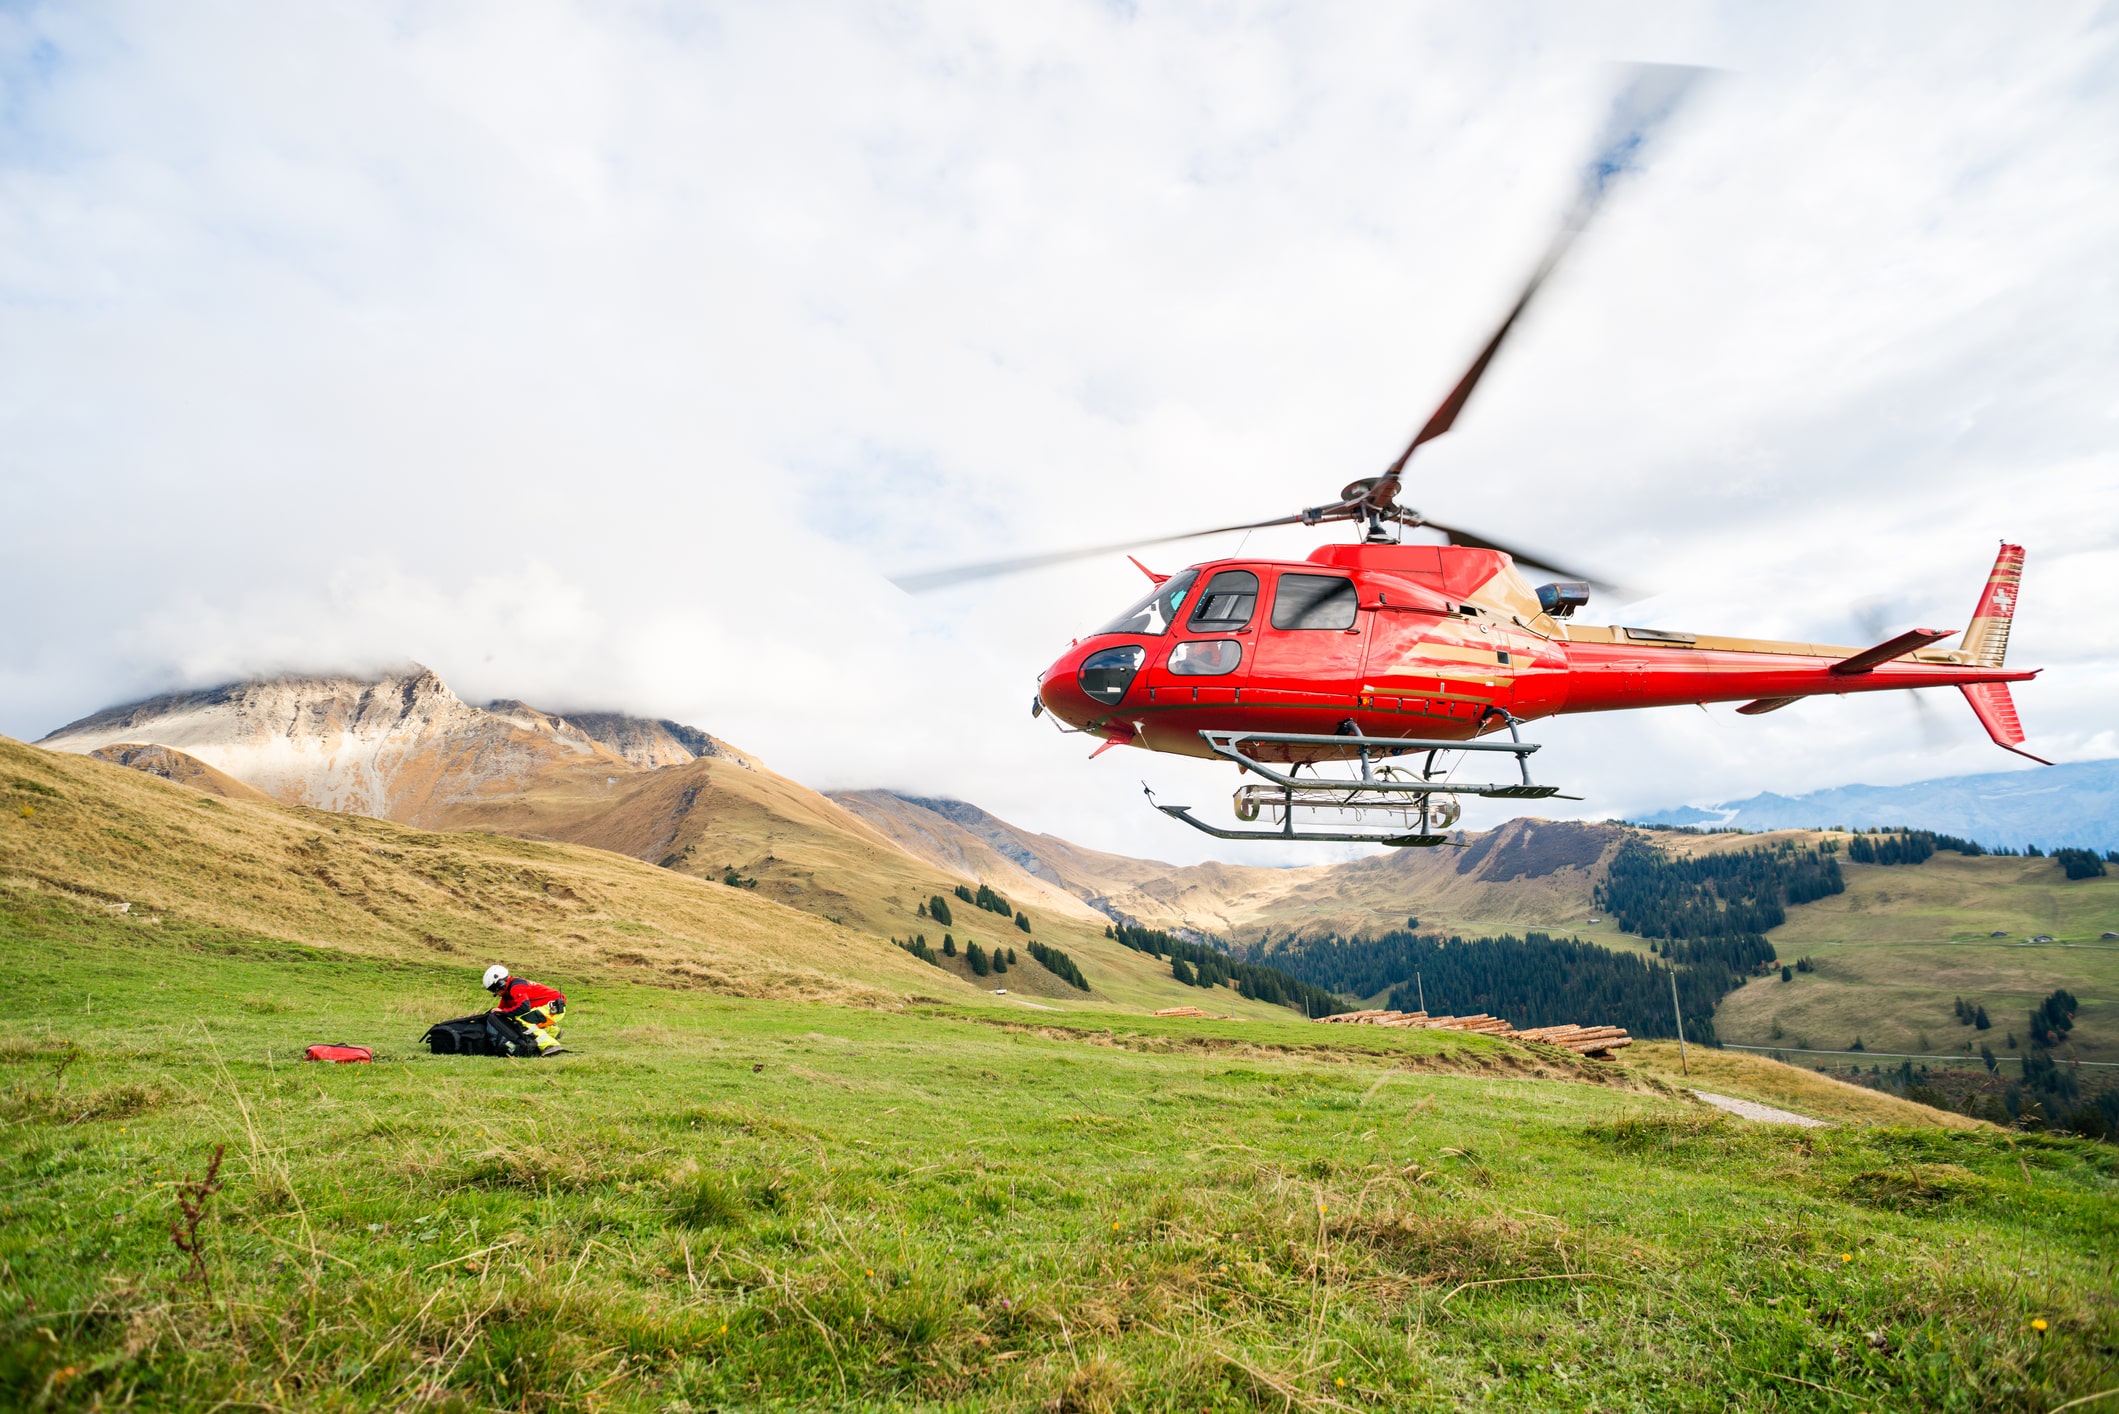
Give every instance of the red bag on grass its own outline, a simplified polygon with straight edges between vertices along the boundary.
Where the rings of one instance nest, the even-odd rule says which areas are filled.
[[[363,1046],[339,1043],[310,1045],[303,1056],[306,1061],[322,1061],[340,1063],[364,1063],[372,1061],[373,1049]]]

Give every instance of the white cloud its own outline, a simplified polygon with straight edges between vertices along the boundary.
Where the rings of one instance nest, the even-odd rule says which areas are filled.
[[[2091,5],[2035,9],[1666,7],[1124,9],[1074,5],[669,9],[522,5],[288,10],[266,6],[53,8],[0,14],[0,596],[0,730],[31,737],[119,697],[253,667],[424,659],[465,692],[687,717],[811,782],[946,791],[1091,844],[1190,859],[1209,846],[1146,811],[1136,782],[1208,806],[1232,784],[1203,764],[1088,749],[1026,718],[1034,673],[1136,590],[1123,559],[908,601],[878,571],[1193,525],[1310,505],[1388,458],[1480,341],[1558,212],[1617,57],[1715,63],[1730,71],[1562,270],[1454,433],[1416,461],[1413,504],[1661,587],[1637,612],[1680,627],[1844,637],[1853,600],[1881,596],[1925,623],[1961,619],[2002,535],[2031,553],[2013,658],[2053,670],[2018,694],[2033,739],[2063,754],[2109,754],[2119,635],[2104,614],[2119,538],[2112,250],[2119,241],[2112,23]],[[1749,720],[1695,709],[1542,724],[1540,768],[1599,812],[2003,766],[1952,696],[1935,694],[1952,743],[1937,753],[1906,704],[1850,697]],[[1315,536],[1282,530],[1249,542],[1299,556]],[[1208,541],[1146,556],[1163,568],[1225,548]]]

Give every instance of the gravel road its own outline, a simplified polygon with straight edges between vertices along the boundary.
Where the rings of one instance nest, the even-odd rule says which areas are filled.
[[[1810,1127],[1827,1127],[1829,1122],[1754,1102],[1695,1089],[1690,1092],[1707,1104],[1752,1121]]]

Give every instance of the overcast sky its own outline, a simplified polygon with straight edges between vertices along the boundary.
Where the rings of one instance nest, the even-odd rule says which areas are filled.
[[[1485,338],[1559,216],[1622,59],[1709,64],[1724,71],[1575,249],[1452,433],[1417,459],[1406,503],[1659,591],[1588,617],[1699,630],[1865,642],[1859,620],[1959,627],[2003,536],[2029,548],[2011,663],[2048,669],[2016,692],[2033,746],[2060,760],[2119,755],[2119,297],[2119,16],[2107,5],[657,5],[510,4],[5,4],[0,20],[0,732],[28,740],[111,702],[261,671],[424,661],[466,696],[672,715],[724,736],[807,783],[953,794],[1087,844],[1174,859],[1246,856],[1149,813],[1139,784],[1220,814],[1233,780],[1206,764],[1090,747],[1026,716],[1037,671],[1144,587],[1122,557],[910,599],[883,573],[1292,511],[1387,463]],[[1756,720],[1695,708],[1541,723],[1539,768],[1602,816],[1747,795],[2011,768],[1952,692],[1919,715],[1905,697],[1823,699]],[[1235,550],[1233,537],[1143,553],[1160,570]],[[1301,556],[1323,531],[1258,533],[1247,548]]]

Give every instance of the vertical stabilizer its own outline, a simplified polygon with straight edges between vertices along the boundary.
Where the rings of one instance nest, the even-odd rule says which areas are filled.
[[[1981,594],[1973,617],[1962,638],[1961,649],[1975,665],[1998,668],[2003,665],[2023,567],[2024,553],[2022,546],[2003,543],[1996,561]],[[2011,724],[2016,719],[2012,707],[2007,714]],[[2001,701],[2006,705],[2008,698],[2004,688]],[[1982,722],[1988,720],[1982,711]]]

